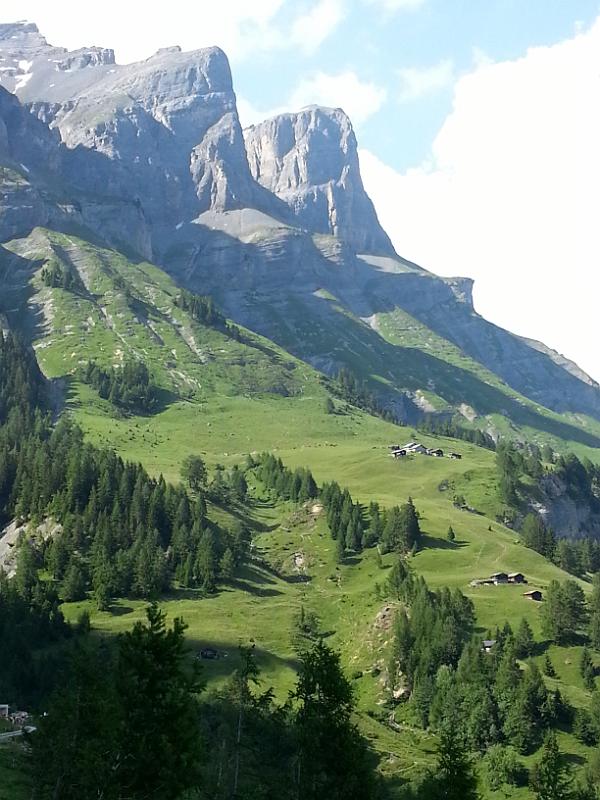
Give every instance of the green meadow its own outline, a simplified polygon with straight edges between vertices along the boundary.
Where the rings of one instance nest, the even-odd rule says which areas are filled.
[[[335,480],[365,506],[376,500],[383,508],[402,503],[411,495],[421,516],[423,544],[411,563],[432,587],[458,587],[473,600],[481,635],[508,621],[515,627],[526,617],[540,642],[540,605],[523,597],[524,588],[513,585],[471,588],[470,581],[500,571],[525,573],[529,587],[544,591],[552,579],[568,577],[535,552],[522,547],[517,534],[496,521],[501,508],[497,498],[494,453],[462,441],[418,434],[414,429],[392,425],[335,399],[335,413],[325,413],[326,388],[318,372],[270,341],[242,328],[240,341],[221,331],[198,324],[177,306],[178,289],[162,271],[62,235],[40,231],[29,243],[28,258],[53,259],[82,278],[78,292],[45,286],[40,269],[34,277],[23,276],[30,316],[23,322],[45,374],[53,381],[57,410],[64,405],[94,444],[113,448],[124,458],[143,463],[150,473],[178,482],[182,460],[191,453],[202,455],[208,466],[244,464],[247,454],[272,450],[290,467],[310,467],[318,483]],[[235,668],[238,645],[254,644],[264,686],[272,686],[281,702],[294,684],[296,655],[291,637],[294,618],[302,606],[317,613],[327,641],[339,651],[355,688],[360,726],[381,756],[381,770],[391,777],[411,778],[434,759],[434,736],[406,725],[399,731],[390,727],[390,700],[385,681],[394,607],[384,589],[393,556],[387,555],[380,565],[373,549],[339,564],[321,508],[275,503],[259,484],[251,481],[251,507],[247,521],[253,531],[253,559],[238,576],[213,596],[182,590],[162,599],[169,616],[185,618],[192,653],[208,645],[220,651],[220,659],[202,662],[209,692],[224,684]],[[104,367],[120,365],[126,358],[143,358],[159,394],[158,408],[147,416],[125,416],[80,380],[80,367],[93,359]],[[98,612],[90,601],[64,606],[71,620],[88,609],[96,632],[113,635],[128,629],[145,614],[143,602],[122,598],[107,612]],[[547,648],[558,676],[547,684],[559,688],[576,707],[590,702],[578,671],[579,649]],[[405,347],[405,368],[423,386],[418,338],[424,333],[406,316],[383,321],[383,335]],[[489,393],[507,390],[480,370],[450,349],[445,356],[449,369],[442,372],[452,390],[456,365],[480,384],[484,403]],[[461,461],[417,455],[394,461],[387,445],[414,439],[462,454]],[[561,746],[575,763],[588,752],[573,737],[561,734]],[[523,429],[538,435],[539,413],[528,405],[523,411]],[[545,438],[553,441],[560,422],[544,411]],[[5,746],[0,749],[0,780],[10,754]],[[208,512],[227,524],[228,513],[213,507]],[[454,506],[454,495],[464,495],[469,511]],[[356,344],[357,373],[367,356]],[[383,368],[386,350],[371,356]],[[450,524],[456,533],[455,543],[445,539]],[[515,790],[511,797],[528,797],[527,790]],[[432,395],[427,400],[438,408],[442,399]],[[340,326],[357,324],[340,315]],[[594,452],[577,442],[578,452]]]

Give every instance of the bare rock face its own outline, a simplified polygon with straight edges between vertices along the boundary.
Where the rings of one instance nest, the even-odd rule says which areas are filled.
[[[40,120],[59,132],[63,142],[72,150],[82,147],[106,157],[111,164],[97,174],[97,183],[117,192],[120,186],[139,199],[152,226],[155,250],[176,226],[210,210],[221,211],[264,202],[264,194],[252,179],[248,165],[227,56],[217,47],[184,53],[177,47],[164,48],[145,61],[127,65],[116,65],[113,50],[95,47],[69,52],[49,46],[36,30],[24,24],[0,30],[0,57],[18,73],[0,72],[0,82],[16,94]]]
[[[90,232],[116,247],[124,247],[146,257],[151,255],[150,234],[148,225],[141,208],[132,196],[122,191],[111,194],[110,185],[118,182],[110,179],[111,171],[110,164],[99,155],[80,149],[72,151],[61,144],[58,132],[52,131],[23,107],[15,97],[0,86],[0,241],[28,234],[34,227],[50,225],[62,230],[87,228]]]
[[[281,115],[241,132],[228,59],[218,47],[184,53],[177,47],[161,49],[146,61],[118,66],[111,49],[90,46],[73,52],[49,44],[33,24],[0,25],[0,242],[43,226],[66,231],[83,228],[108,245],[155,260],[195,291],[212,293],[232,317],[277,340],[324,371],[333,372],[343,363],[345,349],[362,348],[365,371],[371,374],[376,351],[381,355],[381,373],[388,382],[390,359],[401,359],[391,404],[408,404],[415,391],[429,387],[427,368],[413,379],[406,395],[405,352],[384,341],[377,329],[379,315],[401,309],[529,399],[559,412],[578,412],[600,419],[600,387],[576,367],[539,344],[526,341],[486,322],[473,311],[470,280],[440,278],[397,256],[362,185],[355,136],[350,122],[342,110],[311,107],[297,113]],[[471,397],[457,366],[427,353],[428,341],[420,361],[439,371],[449,386],[447,399],[455,408],[466,404],[483,414],[504,413],[535,427],[535,413],[482,382]],[[340,314],[325,298],[330,295],[357,320],[355,329],[338,333]],[[284,335],[279,321],[291,317],[299,306],[306,309]],[[311,315],[324,335],[305,335]],[[554,420],[554,428],[572,438],[572,428]]]
[[[236,113],[230,112],[222,117],[211,127],[207,130],[201,142],[191,151],[190,170],[199,204],[198,212],[215,211],[221,212],[253,206],[255,202],[256,188],[250,174],[245,156],[243,134]]]
[[[263,186],[283,200],[292,210],[301,225],[311,231],[336,236],[358,251],[383,255],[394,255],[394,250],[388,237],[379,224],[373,204],[365,192],[360,173],[356,139],[349,119],[342,110],[310,107],[298,113],[281,115],[249,128],[245,132],[247,153],[253,177]]]

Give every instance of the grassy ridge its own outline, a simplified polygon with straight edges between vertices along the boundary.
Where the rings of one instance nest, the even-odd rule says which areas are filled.
[[[494,521],[498,507],[493,453],[466,443],[440,437],[418,436],[424,443],[462,452],[462,462],[416,456],[396,462],[387,455],[387,444],[415,438],[414,430],[394,426],[337,402],[337,414],[324,413],[325,392],[317,372],[272,343],[247,331],[241,343],[217,330],[197,324],[175,304],[178,289],[164,273],[148,264],[132,264],[120,255],[65,236],[41,232],[12,246],[23,273],[20,296],[11,296],[11,309],[27,299],[30,316],[19,320],[21,312],[8,317],[28,331],[43,369],[66,394],[67,406],[93,442],[114,447],[119,453],[176,482],[183,457],[190,453],[202,454],[210,466],[243,462],[248,452],[275,450],[289,466],[309,466],[319,482],[335,479],[363,503],[375,500],[388,508],[412,496],[421,514],[425,548],[414,557],[413,566],[433,586],[457,586],[473,599],[481,633],[508,620],[515,628],[525,616],[539,637],[539,606],[525,599],[517,586],[470,588],[469,581],[500,570],[525,572],[532,588],[544,589],[553,578],[566,576],[536,553],[521,546],[515,534]],[[265,680],[283,700],[294,680],[295,655],[290,638],[293,617],[303,603],[317,612],[333,646],[340,650],[348,674],[354,674],[362,728],[383,756],[382,769],[390,775],[410,776],[431,761],[436,739],[426,732],[408,730],[399,735],[387,726],[381,704],[387,696],[378,670],[385,666],[390,633],[377,616],[388,603],[378,586],[384,585],[391,556],[379,568],[373,550],[339,567],[322,514],[271,502],[256,485],[250,522],[255,532],[255,559],[233,583],[215,597],[204,598],[196,591],[180,592],[164,600],[167,612],[187,619],[191,644],[196,650],[210,643],[228,656],[205,665],[209,686],[216,686],[233,671],[238,643],[254,640]],[[161,393],[162,405],[153,416],[123,416],[76,377],[78,366],[92,358],[104,366],[118,365],[126,357],[144,358]],[[360,376],[371,362],[374,372],[389,366],[372,330],[372,339],[346,338],[359,323],[339,313],[339,338],[330,330],[332,348],[353,340],[352,365]],[[558,686],[576,706],[590,702],[578,671],[579,650],[550,647],[549,652],[559,677],[549,685]],[[69,605],[65,612],[74,619],[83,608],[91,610],[94,628],[113,633],[125,630],[143,615],[143,603],[123,599],[108,614],[95,611],[90,602]],[[49,258],[76,272],[83,287],[78,293],[43,285],[41,269]],[[574,759],[588,752],[566,734],[560,744]],[[452,503],[453,492],[460,492],[480,515],[456,509]],[[404,342],[415,365],[421,363],[418,349]],[[450,523],[458,536],[454,545],[444,539]]]

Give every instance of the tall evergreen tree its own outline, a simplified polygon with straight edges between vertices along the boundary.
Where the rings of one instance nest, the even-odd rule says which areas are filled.
[[[516,632],[515,639],[515,652],[518,659],[525,659],[530,657],[533,655],[535,648],[535,641],[533,636],[533,632],[526,618],[522,618],[521,622]]]
[[[591,645],[595,650],[600,650],[600,572],[594,575],[592,594],[589,603],[589,626],[588,631]]]
[[[147,623],[137,622],[132,631],[123,635],[119,643],[117,674],[117,686],[121,705],[123,739],[120,744],[120,761],[118,771],[118,780],[123,797],[139,800],[175,800],[187,789],[197,785],[202,754],[196,694],[202,689],[197,674],[188,668],[184,636],[186,627],[182,620],[175,618],[172,628],[167,629],[165,614],[154,604],[147,609]]]
[[[297,685],[291,697],[296,707],[295,721],[298,737],[299,753],[296,777],[298,796],[306,800],[368,800],[374,796],[374,774],[367,746],[351,719],[354,704],[351,686],[341,670],[339,656],[327,647],[321,640],[309,651],[302,656]]]
[[[439,734],[437,773],[439,788],[436,795],[439,800],[478,800],[479,796],[477,789],[477,778],[461,728],[460,721],[456,714],[451,714],[442,724]]]
[[[572,798],[571,781],[568,768],[560,751],[555,733],[551,730],[546,736],[540,760],[533,769],[531,779],[531,786],[537,800],[568,800]]]

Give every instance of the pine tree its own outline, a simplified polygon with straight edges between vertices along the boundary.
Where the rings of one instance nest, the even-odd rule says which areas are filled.
[[[531,779],[531,787],[535,794],[537,800],[567,800],[572,797],[571,786],[571,780],[568,767],[564,761],[563,757],[559,750],[556,735],[552,730],[546,736],[540,760],[533,769]]]
[[[17,589],[22,598],[29,600],[31,599],[35,588],[38,582],[38,577],[37,554],[29,537],[24,536],[19,544],[17,557],[15,581]]]
[[[297,795],[305,800],[368,800],[374,796],[374,774],[366,744],[351,719],[354,705],[351,685],[341,670],[339,656],[331,650],[320,640],[312,649],[302,655],[297,684],[291,698],[296,707],[294,722],[297,733],[299,750],[296,777]]]
[[[544,710],[547,704],[548,696],[542,677],[535,663],[530,663],[519,683],[512,700],[505,712],[504,730],[507,737],[519,752],[526,753],[533,749],[538,744],[544,720]]]
[[[240,646],[239,650],[240,658],[240,665],[233,675],[229,687],[229,695],[237,708],[237,718],[235,744],[235,756],[232,795],[237,798],[240,779],[240,772],[242,765],[242,744],[244,728],[244,720],[247,713],[256,701],[251,688],[259,684],[259,670],[252,648]]]
[[[175,800],[187,789],[198,784],[201,750],[201,735],[198,723],[198,707],[195,695],[201,688],[196,672],[189,669],[184,637],[186,626],[180,619],[175,619],[172,628],[167,629],[165,615],[155,604],[147,609],[147,623],[137,622],[132,631],[123,635],[119,644],[117,684],[123,715],[121,753],[117,775],[121,790],[120,797],[144,798],[148,800]]]
[[[550,658],[549,654],[546,653],[544,663],[544,674],[548,677],[552,678],[556,678],[556,671],[554,667]]]
[[[48,713],[41,716],[35,727],[39,728],[31,743],[33,755],[32,764],[36,797],[46,800],[80,800],[94,797],[115,800],[119,797],[114,767],[118,760],[119,706],[111,660],[105,653],[88,643],[74,650],[71,660],[66,664],[69,679],[61,683],[48,701]],[[98,663],[102,658],[103,668],[99,670]]]
[[[567,644],[575,639],[578,633],[586,622],[585,596],[580,586],[574,580],[567,580],[562,583],[552,580],[546,594],[546,600],[541,611],[543,633],[558,644]]]
[[[227,581],[232,578],[235,568],[235,562],[232,550],[228,547],[223,554],[219,564],[219,571],[223,580]]]
[[[534,654],[535,646],[535,641],[533,636],[533,632],[530,625],[526,619],[522,618],[521,622],[515,636],[515,652],[518,659],[525,659],[530,657]]]
[[[439,784],[439,798],[445,800],[478,800],[479,796],[477,790],[477,777],[462,734],[459,721],[455,718],[448,718],[441,726],[439,738],[437,772],[436,776]]]
[[[207,479],[207,474],[205,465],[201,457],[197,455],[189,455],[183,461],[181,467],[181,475],[184,480],[194,492],[199,492],[205,488]]]
[[[85,576],[80,560],[76,557],[72,557],[66,570],[64,579],[62,583],[62,597],[65,602],[73,602],[85,599],[87,584]]]
[[[589,691],[595,691],[595,667],[590,653],[587,647],[582,650],[580,662],[580,672],[583,679],[584,687]]]
[[[93,594],[98,610],[103,611],[107,611],[110,605],[110,601],[113,593],[113,571],[108,557],[106,553],[102,552],[95,558],[95,562],[93,566],[92,581]]]
[[[590,617],[589,618],[589,626],[588,630],[591,644],[596,650],[600,650],[600,572],[594,575],[593,586],[593,591],[590,599],[589,608]]]
[[[455,542],[456,538],[456,536],[452,526],[449,526],[447,533],[447,537],[446,537],[449,542]]]
[[[216,589],[217,556],[215,542],[213,533],[209,530],[203,533],[199,542],[195,568],[198,582],[202,589],[207,592],[212,592]]]

